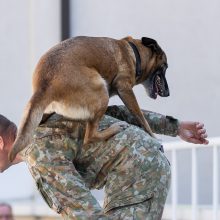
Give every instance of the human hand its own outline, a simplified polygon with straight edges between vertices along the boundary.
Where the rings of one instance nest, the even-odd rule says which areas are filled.
[[[204,126],[205,125],[199,122],[183,121],[182,121],[179,125],[178,134],[181,139],[187,142],[193,143],[196,144],[204,144],[206,145],[210,142],[206,139],[207,137],[206,128],[205,130]]]

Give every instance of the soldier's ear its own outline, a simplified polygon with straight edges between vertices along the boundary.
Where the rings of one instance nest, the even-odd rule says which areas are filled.
[[[4,146],[4,142],[2,136],[0,136],[0,150],[3,150]]]
[[[150,38],[144,37],[142,37],[142,44],[147,47],[151,48],[153,52],[160,53],[161,51],[161,49],[157,43],[156,40]]]

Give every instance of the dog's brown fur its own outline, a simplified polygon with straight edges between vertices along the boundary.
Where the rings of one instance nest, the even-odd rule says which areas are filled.
[[[33,95],[27,105],[19,131],[10,156],[11,161],[15,158],[16,154],[24,148],[30,143],[34,130],[38,125],[44,112],[52,108],[52,110],[65,116],[76,119],[86,120],[87,124],[86,133],[84,139],[84,144],[94,141],[107,139],[118,132],[121,128],[116,124],[103,131],[97,131],[98,125],[107,108],[109,97],[117,93],[124,103],[135,116],[145,130],[154,136],[139,107],[132,89],[134,85],[139,84],[146,80],[151,73],[165,61],[166,57],[163,53],[158,59],[158,54],[154,53],[150,48],[143,45],[141,41],[129,37],[119,40],[108,38],[82,37],[76,37],[62,42],[48,51],[40,60],[35,70],[33,77]],[[135,67],[136,61],[134,53],[128,42],[133,42],[139,50],[142,63],[141,64],[143,75],[137,80],[135,74]]]

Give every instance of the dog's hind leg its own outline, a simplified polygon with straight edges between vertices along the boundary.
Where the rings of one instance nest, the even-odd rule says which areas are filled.
[[[48,104],[48,100],[44,98],[44,92],[42,91],[43,92],[38,92],[34,93],[27,105],[23,114],[23,117],[20,125],[19,128],[17,136],[12,148],[9,154],[9,158],[11,162],[15,159],[16,155],[22,150],[30,143],[33,136],[34,131],[40,122],[42,118],[44,110]]]
[[[88,120],[87,122],[85,134],[84,139],[84,144],[88,144],[97,141],[101,141],[109,139],[111,137],[119,132],[124,129],[128,125],[125,123],[117,123],[113,124],[108,128],[104,130],[100,131],[98,130],[99,126],[99,123],[105,113],[107,109],[109,99],[108,92],[105,86],[104,86],[98,91],[98,95],[96,91],[90,93],[90,96],[94,95],[96,98],[96,100],[99,96],[98,101],[94,101],[92,105],[93,113],[93,117]]]

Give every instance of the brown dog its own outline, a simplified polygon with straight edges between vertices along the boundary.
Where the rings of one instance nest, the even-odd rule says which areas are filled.
[[[156,98],[158,94],[161,96],[169,96],[169,91],[165,76],[165,72],[167,68],[167,61],[166,56],[155,40],[143,37],[140,41],[129,37],[119,40],[101,37],[75,37],[62,42],[48,51],[40,60],[35,70],[33,77],[33,94],[26,107],[16,140],[10,155],[10,159],[12,162],[17,153],[27,146],[30,142],[34,131],[40,122],[43,114],[49,108],[58,113],[73,119],[87,120],[87,125],[84,140],[84,144],[99,140],[105,140],[115,134],[121,129],[119,124],[115,124],[103,131],[98,131],[98,123],[106,111],[109,99],[113,95],[118,94],[126,106],[136,117],[141,126],[153,137],[153,134],[139,107],[132,89],[134,85],[143,84],[148,92],[150,97]]]

